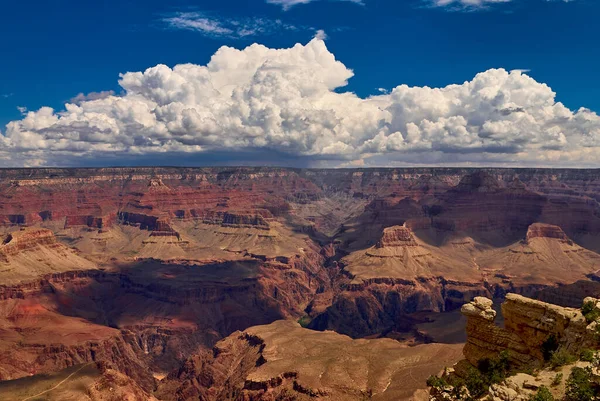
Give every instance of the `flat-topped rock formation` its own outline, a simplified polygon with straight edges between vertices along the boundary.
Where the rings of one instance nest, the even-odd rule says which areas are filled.
[[[0,251],[4,256],[13,256],[23,252],[33,251],[40,246],[57,247],[59,246],[53,233],[51,230],[40,228],[31,228],[7,233],[2,240],[0,246],[1,246]]]
[[[600,268],[600,255],[580,246],[570,239],[559,226],[539,223],[535,223],[529,226],[526,237],[516,243],[502,248],[492,249],[479,255],[475,258],[476,262],[488,277],[488,281],[495,283],[511,283],[516,286],[531,285],[546,285],[550,283],[570,284],[576,281],[585,279]]]
[[[535,223],[530,225],[527,231],[526,240],[528,243],[536,238],[547,238],[556,239],[567,242],[571,241],[563,230],[559,226],[547,224],[539,223]]]
[[[33,280],[45,274],[59,272],[95,269],[96,264],[84,258],[68,247],[58,242],[51,230],[39,228],[28,228],[22,230],[10,232],[4,235],[0,243],[0,286]]]
[[[384,229],[383,234],[380,240],[376,243],[376,248],[400,247],[413,246],[418,246],[411,231],[407,227],[403,226],[392,226]]]
[[[278,321],[269,325],[253,327],[233,334],[217,344],[211,355],[193,356],[186,363],[183,368],[173,372],[159,385],[158,397],[166,401],[181,401],[196,398],[214,401],[236,400],[234,394],[239,394],[245,400],[259,401],[277,399],[285,394],[289,400],[311,399],[357,401],[372,397],[384,401],[394,401],[407,399],[424,386],[420,384],[431,374],[440,371],[445,363],[456,361],[460,356],[460,344],[427,344],[414,347],[406,347],[391,339],[357,340],[331,332],[317,332],[302,328],[296,323],[288,321]]]

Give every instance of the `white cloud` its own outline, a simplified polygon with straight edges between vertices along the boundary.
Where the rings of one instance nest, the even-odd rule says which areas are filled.
[[[442,7],[457,4],[466,7],[481,7],[489,4],[500,3],[505,3],[513,0],[432,0],[435,5]]]
[[[514,69],[509,71],[512,73],[514,72],[523,73],[525,74],[531,72],[531,69]]]
[[[477,10],[484,9],[492,5],[500,3],[508,3],[517,0],[425,0],[430,4],[435,7],[444,7],[450,10],[455,10],[453,11],[462,10]],[[568,3],[576,0],[545,0],[549,2],[559,1]]]
[[[600,117],[589,109],[570,110],[557,101],[551,88],[521,72],[493,69],[480,73],[470,81],[440,88],[398,86],[388,93],[364,98],[340,90],[354,74],[334,56],[317,36],[306,45],[298,44],[288,49],[271,49],[255,44],[242,50],[221,47],[206,66],[184,64],[173,67],[158,65],[141,72],[129,72],[121,75],[122,95],[107,94],[66,104],[61,112],[45,106],[36,111],[23,110],[23,119],[8,123],[5,136],[0,136],[0,159],[6,165],[39,164],[42,159],[48,164],[81,164],[115,154],[122,160],[151,155],[211,155],[241,152],[271,152],[304,164],[319,163],[336,166],[345,163],[363,163],[367,165],[414,164],[487,164],[588,166],[597,164],[600,150]]]
[[[284,10],[288,10],[295,5],[306,4],[310,3],[317,0],[265,0],[268,1],[266,2],[271,4],[280,5]],[[365,5],[364,4],[363,0],[334,0],[337,1],[343,1],[350,2],[361,5]]]
[[[297,30],[301,28],[285,23],[279,19],[273,20],[265,18],[245,18],[241,19],[229,18],[225,18],[195,11],[191,12],[178,12],[164,17],[160,20],[170,29],[197,31],[205,36],[216,37],[243,38],[259,35],[272,34],[280,31],[291,30]]]
[[[318,30],[317,30],[314,37],[317,39],[321,40],[325,40],[327,39],[327,35],[324,30],[320,30],[322,29]]]

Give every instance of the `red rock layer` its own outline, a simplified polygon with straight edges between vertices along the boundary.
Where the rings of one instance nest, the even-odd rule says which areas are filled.
[[[52,231],[47,229],[38,228],[12,232],[5,235],[4,238],[0,244],[0,258],[17,254],[22,252],[26,252],[35,249],[38,245],[51,246],[60,246],[57,242],[55,237]]]
[[[539,223],[535,223],[528,227],[526,238],[526,240],[529,241],[535,238],[547,238],[558,239],[562,241],[569,241],[568,237],[560,227],[553,225]]]
[[[402,226],[394,226],[392,227],[385,228],[382,237],[376,245],[377,248],[392,247],[417,246],[417,243],[412,233],[409,228]]]

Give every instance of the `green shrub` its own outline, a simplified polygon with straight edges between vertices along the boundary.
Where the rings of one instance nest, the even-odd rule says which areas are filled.
[[[581,352],[580,356],[580,360],[582,361],[589,362],[593,362],[594,360],[595,354],[593,350],[589,349],[585,349]]]
[[[307,328],[311,321],[311,319],[309,316],[305,315],[306,316],[302,316],[298,321],[301,327],[306,328]]]
[[[488,383],[483,375],[476,369],[471,367],[468,371],[465,380],[465,385],[469,392],[471,397],[475,398],[482,395],[486,392],[489,387],[489,383]]]
[[[427,380],[427,386],[439,389],[446,387],[448,385],[447,381],[443,378],[439,377],[435,375],[431,375]]]
[[[529,401],[554,401],[555,399],[547,387],[543,386],[541,386],[538,390],[536,394],[531,397],[530,397]]]
[[[569,353],[563,348],[553,353],[550,359],[550,365],[555,369],[559,367],[567,365],[575,362],[577,358]]]
[[[506,378],[509,372],[510,368],[509,353],[506,351],[502,351],[497,358],[487,358],[480,360],[477,367],[484,377],[485,381],[489,384],[499,383]]]
[[[591,370],[575,367],[572,371],[566,383],[566,392],[564,400],[567,401],[591,401],[595,399],[595,390],[591,382],[592,377]]]
[[[537,374],[532,367],[527,367],[521,370],[523,374],[524,373],[533,376],[537,375]]]
[[[597,320],[600,316],[600,311],[595,307],[595,303],[593,302],[585,302],[582,307],[581,311],[587,322],[590,323]]]
[[[552,386],[557,386],[561,384],[563,379],[563,373],[557,373],[555,377],[554,377],[552,382]]]

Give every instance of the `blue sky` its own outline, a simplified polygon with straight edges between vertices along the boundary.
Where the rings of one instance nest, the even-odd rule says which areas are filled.
[[[205,66],[214,53],[223,45],[242,49],[255,42],[272,49],[289,48],[296,43],[307,44],[319,30],[324,31],[326,48],[354,74],[346,86],[337,86],[333,91],[342,92],[352,91],[361,98],[384,93],[399,85],[439,87],[472,80],[476,74],[494,68],[521,69],[538,83],[548,85],[556,94],[556,100],[575,112],[581,106],[600,112],[600,47],[596,24],[600,15],[600,2],[593,0],[552,1],[542,0],[520,0],[465,6],[459,1],[440,5],[428,0],[404,1],[371,0],[353,1],[302,0],[307,4],[271,4],[264,0],[178,1],[167,2],[150,0],[89,2],[59,0],[10,2],[4,5],[0,18],[0,52],[3,56],[0,68],[0,131],[6,135],[7,122],[23,118],[18,108],[36,110],[47,105],[60,112],[68,101],[80,93],[112,91],[118,96],[124,92],[118,81],[120,72],[141,71],[161,63],[171,67],[185,62]],[[300,151],[295,156],[315,156],[315,151]],[[502,161],[518,164],[521,159],[506,157]],[[381,164],[381,159],[369,152],[362,151]],[[341,157],[365,161],[364,156]],[[291,152],[287,147],[276,151]],[[270,0],[275,3],[287,0]]]

